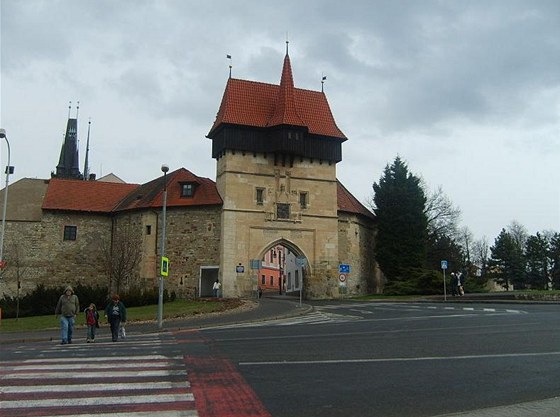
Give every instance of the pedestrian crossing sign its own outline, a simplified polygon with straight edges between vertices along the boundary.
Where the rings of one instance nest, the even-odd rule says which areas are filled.
[[[169,259],[166,257],[162,257],[161,262],[161,276],[163,276],[167,277],[169,274]]]

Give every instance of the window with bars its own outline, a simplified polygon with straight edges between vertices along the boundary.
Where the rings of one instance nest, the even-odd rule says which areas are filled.
[[[63,240],[66,241],[75,241],[77,238],[77,226],[64,226],[64,233]]]

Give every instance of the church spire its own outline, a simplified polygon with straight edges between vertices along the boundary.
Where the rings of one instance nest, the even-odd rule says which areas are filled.
[[[77,118],[70,118],[71,102],[69,108],[69,113],[66,132],[60,155],[59,162],[56,168],[56,172],[51,173],[51,177],[59,178],[82,179],[83,177],[79,170],[78,145],[78,135],[77,137],[78,122]],[[78,105],[78,111],[79,109],[79,103]]]
[[[88,123],[87,143],[86,144],[86,151],[84,165],[83,179],[85,180],[89,180],[89,151],[90,137],[91,117]]]

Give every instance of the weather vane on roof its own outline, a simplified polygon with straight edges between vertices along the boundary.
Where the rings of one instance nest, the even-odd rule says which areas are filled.
[[[228,54],[227,53],[226,58],[230,60],[229,69],[229,78],[231,78],[232,74],[232,56]]]

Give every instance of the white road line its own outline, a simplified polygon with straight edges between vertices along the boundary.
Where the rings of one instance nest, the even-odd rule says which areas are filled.
[[[74,373],[70,374],[67,372],[44,372],[20,374],[0,375],[0,380],[9,379],[45,379],[49,378],[56,379],[95,378],[112,378],[139,377],[156,377],[179,376],[186,376],[186,370],[149,371],[119,371],[118,369],[114,369],[106,372],[81,372],[77,374]]]
[[[125,383],[83,384],[46,385],[20,386],[8,386],[0,387],[0,393],[6,394],[9,393],[36,393],[47,392],[51,393],[58,392],[78,392],[101,391],[143,390],[176,389],[183,389],[190,388],[190,383],[186,381],[178,382],[171,382],[165,381],[161,382],[153,381],[142,383],[137,382]]]
[[[87,414],[71,415],[64,415],[64,417],[155,417],[199,417],[197,410],[186,410],[176,411],[172,410],[166,411],[157,411],[139,412],[126,412],[104,413]],[[53,417],[52,414],[44,415],[40,415],[34,414],[35,417]]]
[[[122,362],[117,365],[119,369],[126,368],[165,368],[176,365],[178,363],[168,362],[131,362],[133,363],[126,362]],[[1,371],[28,370],[32,370],[53,369],[53,363],[46,364],[36,363],[38,364],[33,364],[17,366],[3,366]],[[80,370],[89,369],[115,369],[115,363],[85,363],[79,365]],[[76,364],[56,364],[56,370],[76,369]]]
[[[136,404],[146,404],[157,403],[194,401],[194,396],[190,393],[176,395],[172,394],[129,396],[102,397],[82,398],[70,398],[42,400],[28,400],[2,401],[2,409],[32,408],[37,407],[61,407],[101,405]]]
[[[96,357],[78,358],[70,358],[66,357],[62,358],[55,358],[33,359],[24,360],[21,362],[28,363],[44,362],[63,363],[63,362],[70,363],[97,362],[115,362],[122,363],[123,359],[122,357],[112,356],[94,356]],[[128,356],[125,360],[139,361],[146,360],[144,361],[157,360],[180,360],[183,358],[180,356],[173,356],[169,357],[162,355],[143,355],[141,356]]]
[[[259,366],[282,365],[290,365],[341,364],[364,363],[393,362],[435,361],[457,360],[484,359],[493,359],[527,357],[556,356],[560,355],[560,351],[554,352],[545,352],[523,353],[501,354],[475,355],[452,356],[418,357],[377,358],[356,359],[336,360],[299,361],[276,361],[254,362],[240,362],[238,366]]]
[[[497,310],[493,308],[483,308],[483,311],[488,312],[494,312]]]

